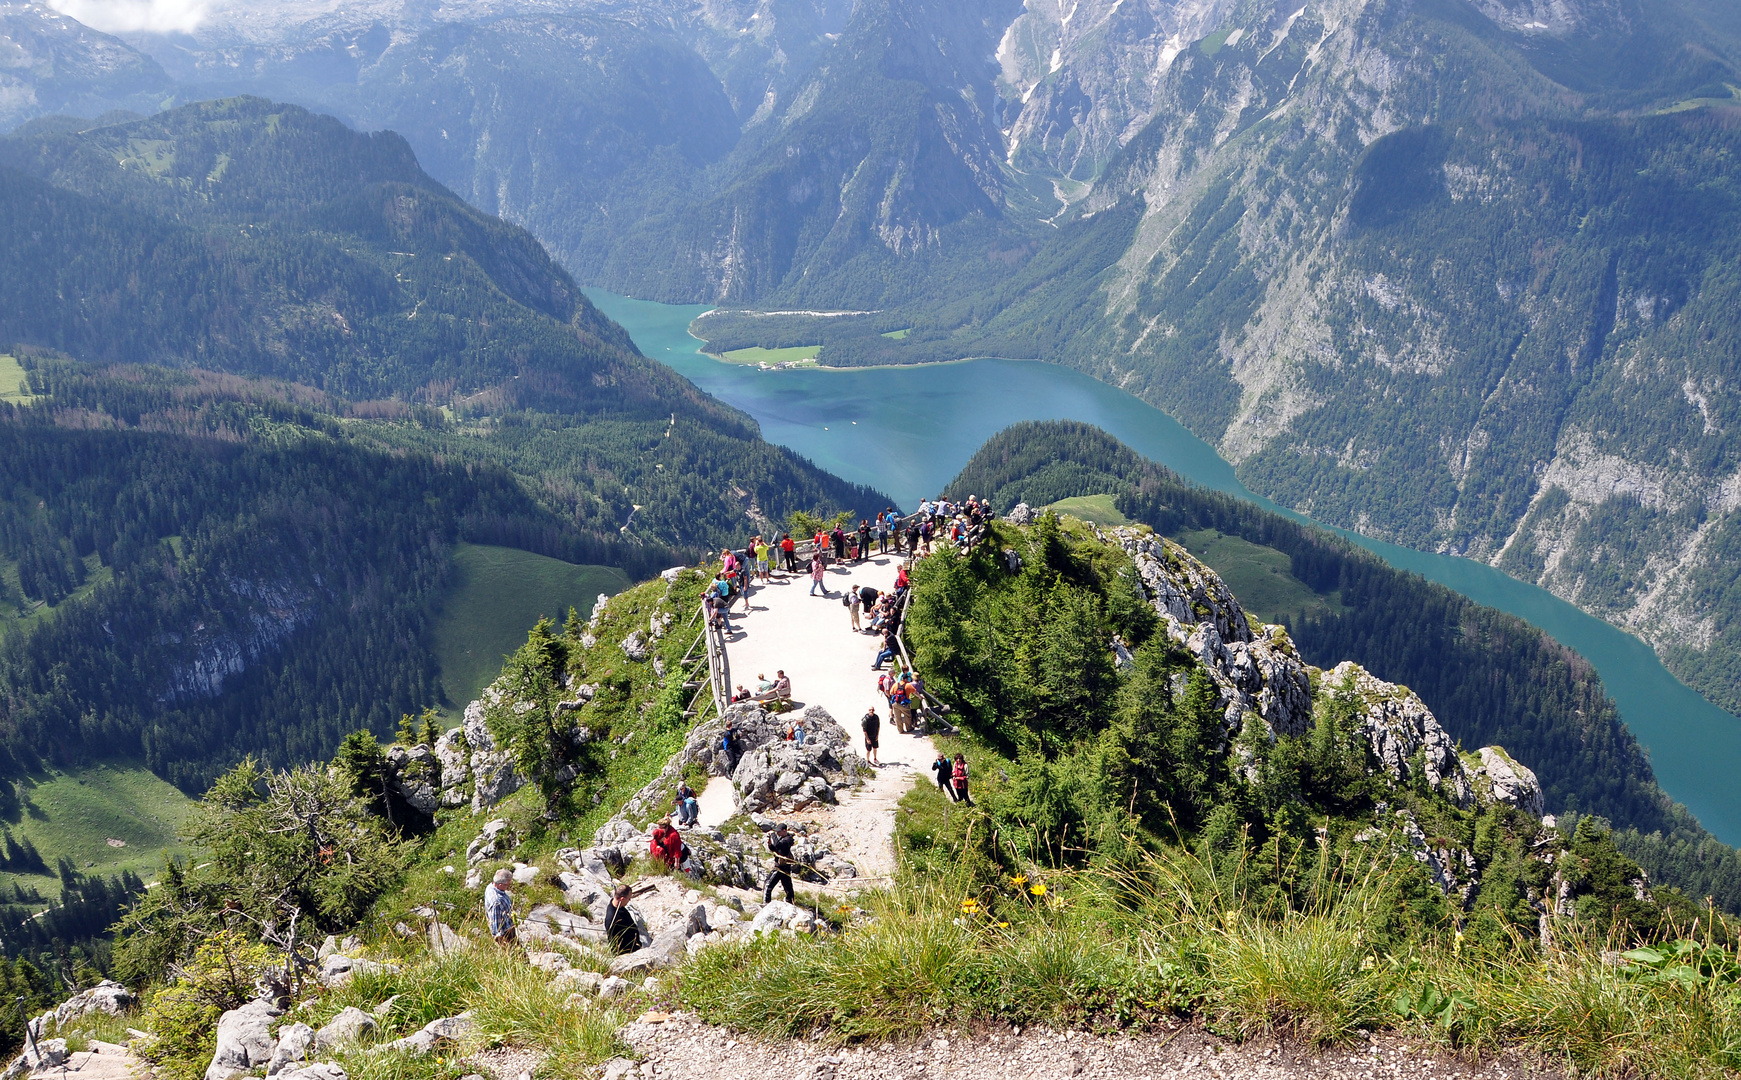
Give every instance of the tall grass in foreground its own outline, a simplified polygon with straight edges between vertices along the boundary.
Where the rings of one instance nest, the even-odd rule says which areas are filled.
[[[821,1033],[840,1042],[907,1036],[935,1024],[982,1020],[1130,1027],[1170,1014],[1196,1015],[1215,1031],[1237,1037],[1276,1032],[1327,1045],[1349,1041],[1359,1030],[1398,1029],[1453,1050],[1536,1052],[1588,1075],[1727,1076],[1741,1068],[1741,963],[1732,951],[1706,949],[1705,967],[1646,969],[1608,952],[1609,944],[1564,926],[1547,953],[1525,939],[1499,954],[1463,949],[1456,935],[1424,936],[1411,946],[1379,948],[1371,931],[1378,881],[1363,881],[1307,911],[1266,912],[1227,893],[1195,855],[1171,850],[1131,874],[1049,873],[1043,899],[1018,889],[972,891],[964,875],[934,877],[860,900],[871,916],[843,933],[813,939],[783,936],[703,951],[685,967],[679,991],[704,1017],[768,1036]]]
[[[349,1047],[339,1058],[352,1080],[450,1080],[477,1070],[464,1061],[474,1051],[495,1046],[526,1047],[543,1055],[539,1075],[582,1076],[602,1061],[629,1051],[615,1033],[645,1002],[638,997],[624,1006],[580,994],[571,1005],[569,990],[554,984],[547,973],[527,963],[522,953],[485,946],[444,960],[425,955],[397,969],[356,976],[347,984],[323,995],[306,1021],[317,1026],[349,1005],[369,1011],[391,998],[374,1043],[411,1033],[432,1020],[470,1011],[476,1030],[460,1044],[423,1055],[378,1052],[366,1044]]]

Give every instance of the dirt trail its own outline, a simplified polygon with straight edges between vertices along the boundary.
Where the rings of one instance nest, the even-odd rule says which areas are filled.
[[[1513,1055],[1478,1062],[1454,1057],[1389,1035],[1325,1050],[1265,1039],[1234,1045],[1187,1024],[1136,1034],[1097,1035],[1085,1032],[989,1027],[977,1030],[937,1030],[914,1042],[838,1048],[801,1040],[763,1042],[699,1022],[688,1014],[650,1013],[620,1032],[644,1059],[633,1067],[623,1058],[605,1067],[605,1077],[683,1080],[785,1080],[888,1080],[893,1077],[944,1078],[951,1080],[1050,1080],[1065,1077],[1135,1080],[1178,1077],[1217,1080],[1518,1080],[1523,1077],[1562,1078],[1566,1074]]]
[[[879,766],[869,781],[834,807],[815,807],[799,813],[774,815],[811,825],[836,853],[859,869],[858,884],[893,873],[895,862],[892,840],[896,805],[916,780],[927,780],[937,749],[929,736],[897,734],[889,720],[887,705],[876,689],[878,673],[870,669],[880,644],[877,637],[852,631],[848,610],[840,603],[846,588],[867,585],[882,591],[892,588],[900,561],[893,554],[872,557],[859,563],[831,566],[826,575],[827,595],[811,595],[809,575],[781,576],[752,590],[749,613],[734,612],[735,633],[726,645],[731,681],[754,690],[759,674],[771,677],[782,668],[791,680],[798,709],[818,704],[855,737],[866,709],[874,708],[881,719]],[[702,824],[717,824],[732,812],[729,782],[716,778],[701,795]]]

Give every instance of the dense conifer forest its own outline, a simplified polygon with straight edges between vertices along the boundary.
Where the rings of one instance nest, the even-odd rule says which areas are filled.
[[[1166,534],[1208,528],[1286,553],[1294,576],[1321,594],[1336,593],[1340,606],[1318,608],[1285,621],[1306,660],[1323,666],[1351,658],[1378,676],[1416,690],[1451,734],[1469,747],[1498,743],[1532,768],[1542,782],[1550,812],[1601,817],[1615,825],[1617,842],[1656,879],[1741,911],[1741,855],[1712,837],[1656,784],[1650,765],[1587,662],[1518,618],[1476,604],[1437,584],[1398,570],[1330,533],[1185,482],[1091,425],[1064,421],[1015,424],[987,442],[949,486],[952,496],[987,496],[1001,512],[1021,500],[1035,507],[1082,494],[1116,494],[1121,512]]]

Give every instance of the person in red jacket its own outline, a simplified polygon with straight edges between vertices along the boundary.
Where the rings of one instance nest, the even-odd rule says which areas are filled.
[[[683,843],[681,835],[668,821],[662,821],[652,832],[650,840],[650,854],[656,860],[662,862],[669,868],[676,869],[682,857]]]

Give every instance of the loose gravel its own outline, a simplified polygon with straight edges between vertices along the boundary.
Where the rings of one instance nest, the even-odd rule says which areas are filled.
[[[1170,1030],[1106,1035],[1074,1031],[1004,1028],[939,1030],[917,1041],[842,1048],[807,1041],[758,1041],[701,1022],[686,1013],[652,1014],[621,1031],[642,1060],[617,1059],[602,1074],[615,1080],[888,1080],[895,1078],[967,1080],[1041,1080],[1064,1077],[1138,1079],[1200,1076],[1206,1080],[1398,1080],[1567,1080],[1569,1073],[1519,1056],[1479,1059],[1455,1056],[1393,1036],[1378,1035],[1352,1046],[1320,1050],[1285,1041],[1259,1040],[1234,1045],[1183,1021]]]

